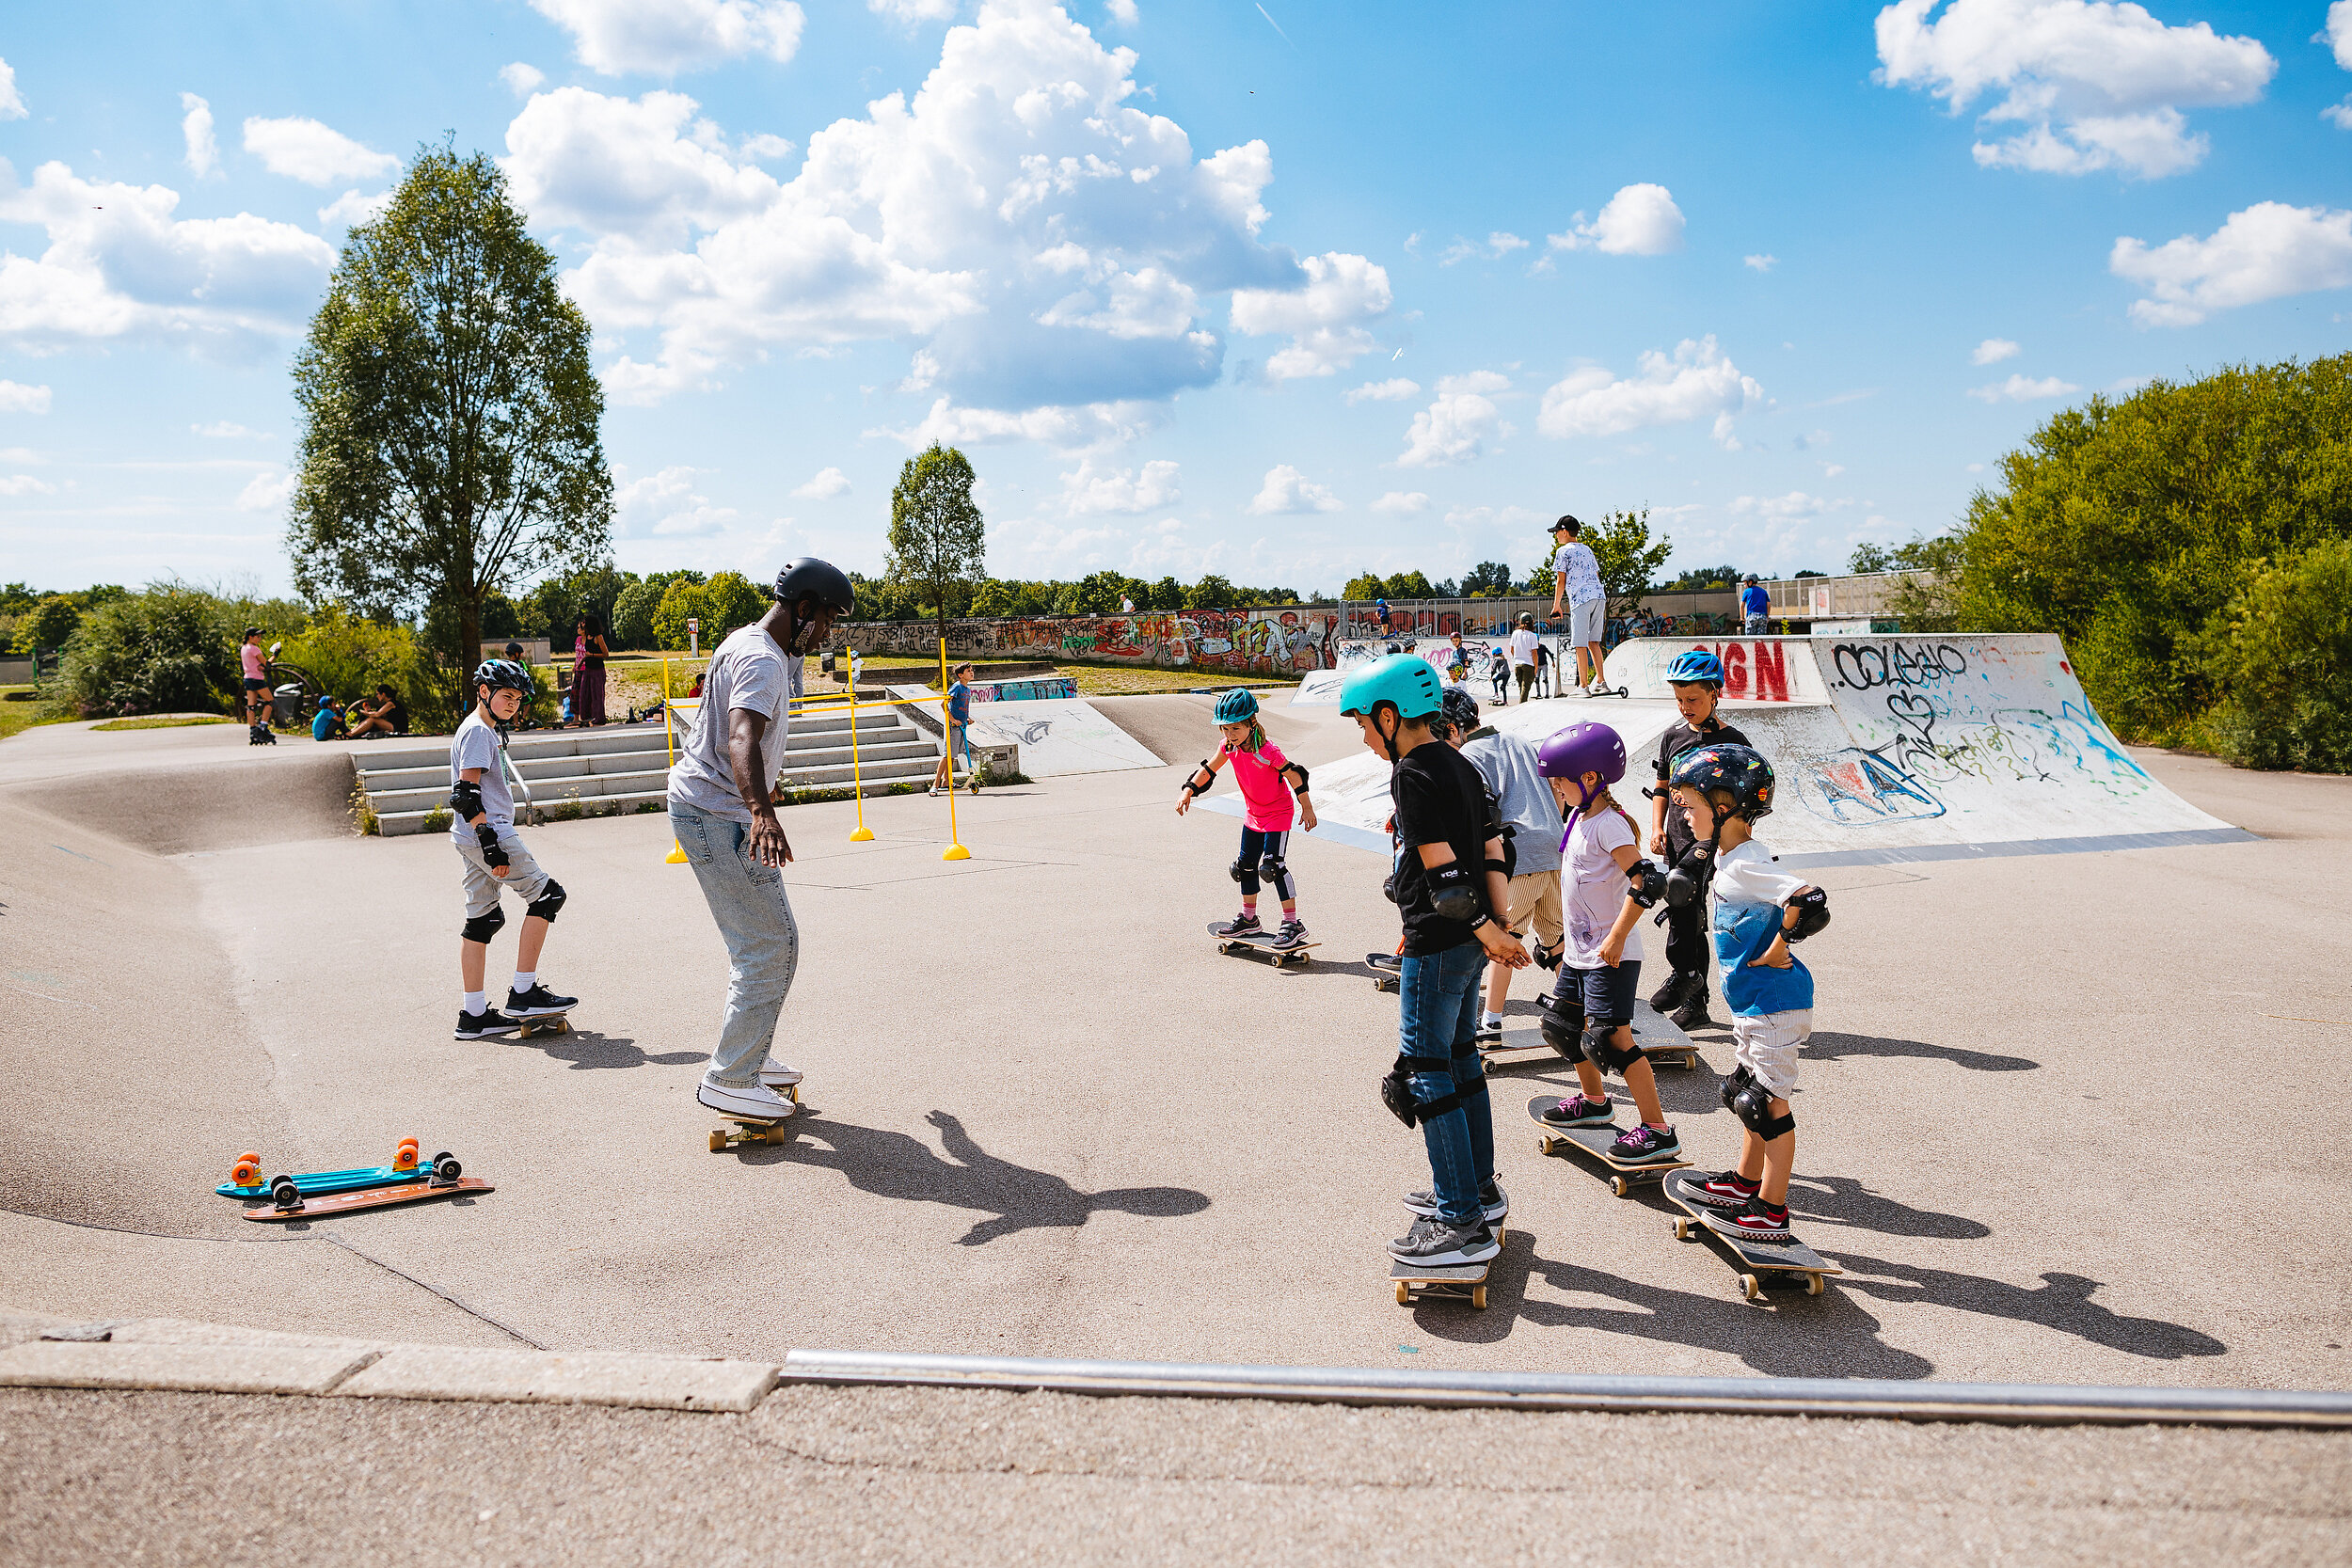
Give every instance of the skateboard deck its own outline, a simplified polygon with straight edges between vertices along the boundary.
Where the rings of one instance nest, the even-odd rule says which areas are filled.
[[[1372,980],[1377,992],[1394,991],[1399,988],[1400,956],[1392,953],[1371,953],[1366,955],[1366,964],[1375,971]]]
[[[1699,1064],[1698,1047],[1674,1022],[1652,1010],[1645,1001],[1636,1000],[1632,1026],[1636,1040],[1653,1064],[1653,1070],[1672,1067],[1692,1071]],[[1500,1042],[1487,1041],[1480,1045],[1481,1055],[1488,1060],[1522,1052],[1557,1053],[1543,1037],[1538,1015],[1506,1016]]]
[[[1398,1305],[1408,1306],[1416,1299],[1467,1300],[1475,1310],[1486,1307],[1486,1286],[1493,1261],[1435,1267],[1410,1264],[1392,1259],[1390,1276]]]
[[[476,1178],[462,1178],[447,1183],[430,1181],[301,1197],[291,1207],[275,1206],[248,1211],[244,1217],[259,1223],[324,1218],[359,1210],[403,1204],[444,1196],[493,1192],[493,1185]]]
[[[1626,1162],[1612,1155],[1611,1145],[1624,1129],[1616,1126],[1562,1127],[1543,1121],[1543,1112],[1560,1101],[1562,1095],[1538,1096],[1528,1103],[1529,1115],[1541,1130],[1538,1140],[1539,1151],[1547,1156],[1563,1147],[1572,1147],[1610,1168],[1609,1183],[1613,1192],[1621,1198],[1631,1196],[1635,1183],[1644,1179],[1687,1168],[1692,1163],[1680,1159],[1648,1162]]]
[[[417,1140],[407,1137],[397,1147],[395,1161],[388,1165],[262,1178],[260,1153],[248,1150],[237,1157],[230,1180],[215,1187],[215,1195],[243,1198],[269,1197],[279,1181],[291,1180],[302,1195],[321,1195],[426,1180],[438,1162],[451,1158],[446,1152],[437,1154],[429,1163],[419,1160]]]
[[[1820,1295],[1826,1288],[1826,1276],[1844,1273],[1792,1236],[1786,1242],[1764,1242],[1737,1231],[1718,1212],[1684,1194],[1681,1187],[1697,1178],[1673,1176],[1662,1184],[1664,1195],[1689,1216],[1673,1220],[1677,1240],[1691,1241],[1703,1234],[1723,1245],[1744,1268],[1739,1278],[1745,1300],[1754,1301],[1762,1297],[1765,1276],[1781,1274],[1803,1278],[1807,1295]]]
[[[1279,969],[1292,962],[1305,963],[1307,954],[1321,943],[1310,942],[1290,948],[1275,949],[1272,935],[1235,937],[1218,935],[1216,923],[1211,923],[1207,927],[1216,942],[1220,953],[1229,954],[1238,951],[1248,951],[1265,957]]]
[[[789,1140],[788,1127],[792,1117],[771,1118],[715,1112],[719,1118],[731,1125],[709,1132],[707,1142],[709,1152],[722,1152],[737,1144],[755,1143],[783,1144]],[[799,1084],[785,1085],[777,1091],[794,1106],[797,1116],[800,1102]]]

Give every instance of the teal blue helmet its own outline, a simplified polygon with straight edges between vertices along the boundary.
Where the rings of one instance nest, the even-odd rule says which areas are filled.
[[[1343,715],[1371,715],[1378,704],[1389,703],[1404,720],[1437,715],[1442,708],[1442,687],[1433,667],[1419,655],[1402,653],[1386,656],[1354,672],[1343,680],[1339,700]]]
[[[1215,710],[1215,721],[1220,724],[1251,722],[1259,713],[1260,705],[1253,693],[1244,688],[1227,691],[1218,698]]]

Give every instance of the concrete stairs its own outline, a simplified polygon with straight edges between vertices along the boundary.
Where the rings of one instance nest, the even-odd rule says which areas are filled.
[[[613,815],[663,809],[669,761],[663,728],[657,724],[517,733],[509,741],[510,782],[519,820],[583,815]],[[901,783],[928,781],[937,763],[939,743],[889,705],[861,706],[856,716],[856,768],[853,774],[850,714],[843,705],[803,709],[793,720],[779,786],[788,790],[849,787],[858,776],[868,794]],[[396,836],[422,832],[427,815],[445,806],[450,789],[448,740],[400,740],[353,749],[353,760],[382,835]]]

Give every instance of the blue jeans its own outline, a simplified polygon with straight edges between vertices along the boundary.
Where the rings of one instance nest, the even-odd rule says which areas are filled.
[[[1487,958],[1475,940],[1434,956],[1403,958],[1400,969],[1400,1051],[1405,1056],[1449,1060],[1449,1069],[1412,1071],[1409,1086],[1417,1103],[1426,1104],[1454,1093],[1459,1086],[1474,1085],[1474,1092],[1461,1104],[1422,1123],[1440,1219],[1453,1226],[1478,1224],[1484,1212],[1479,1189],[1494,1177],[1494,1146],[1490,1103],[1474,1041]]]
[[[674,832],[696,877],[727,949],[732,970],[724,1021],[707,1079],[716,1084],[741,1090],[756,1084],[797,967],[798,933],[780,869],[758,863],[748,851],[749,826],[673,800],[668,807]]]

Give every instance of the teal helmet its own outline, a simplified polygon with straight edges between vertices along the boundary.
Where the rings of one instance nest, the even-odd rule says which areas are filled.
[[[1246,723],[1254,721],[1260,710],[1260,704],[1252,692],[1245,689],[1235,689],[1222,694],[1216,705],[1215,719],[1218,724]]]
[[[1339,699],[1343,715],[1371,715],[1380,703],[1391,704],[1402,719],[1422,718],[1439,713],[1442,706],[1442,687],[1433,667],[1419,655],[1401,653],[1386,656],[1354,672],[1343,680]]]

